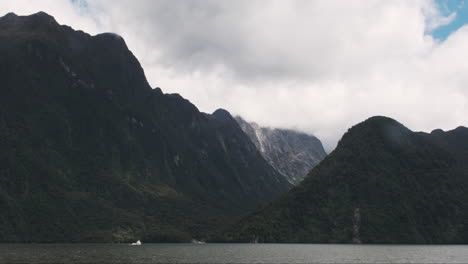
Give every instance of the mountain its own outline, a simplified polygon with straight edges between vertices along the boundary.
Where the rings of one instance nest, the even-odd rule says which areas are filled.
[[[224,239],[231,241],[290,242],[338,243],[468,243],[468,128],[462,127],[449,131],[436,130],[431,133],[413,132],[394,120],[386,117],[372,117],[348,130],[338,144],[336,149],[308,174],[304,181],[281,198],[247,216],[226,231]]]
[[[0,242],[79,242],[83,241],[118,242],[140,239],[144,241],[188,241],[192,238],[203,239],[210,235],[211,231],[231,221],[248,210],[279,196],[290,188],[290,184],[267,163],[230,114],[221,108],[212,114],[202,113],[192,104],[177,94],[164,94],[159,88],[151,89],[138,61],[128,49],[122,37],[110,32],[93,36],[57,23],[51,15],[42,12],[29,16],[20,16],[10,13],[0,18],[0,209]]]
[[[239,116],[234,117],[244,132],[248,135],[251,140],[260,151],[262,155],[268,162],[268,163],[284,176],[287,180],[293,184],[298,184],[307,174],[315,166],[326,157],[326,153],[319,139],[310,135],[292,130],[261,127],[257,124],[253,122],[249,123]]]

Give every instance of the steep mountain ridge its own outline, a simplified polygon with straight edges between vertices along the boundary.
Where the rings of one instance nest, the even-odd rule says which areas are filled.
[[[123,38],[115,34],[106,33],[93,36],[58,24],[53,17],[41,12],[30,16],[18,16],[11,13],[0,18],[0,141],[0,241],[31,242],[112,241],[124,241],[142,238],[148,241],[187,241],[194,237],[201,239],[209,236],[211,231],[233,220],[238,215],[287,191],[290,184],[267,163],[227,111],[219,110],[212,115],[199,112],[195,106],[177,94],[164,94],[159,88],[151,89],[139,62],[128,49]]]
[[[431,133],[413,132],[394,120],[386,117],[373,117],[348,130],[338,144],[337,148],[316,167],[309,174],[302,183],[278,200],[246,217],[225,233],[226,239],[232,241],[250,241],[254,239],[265,242],[368,243],[468,243],[468,173],[468,129],[464,127],[449,131],[436,130]]]
[[[275,128],[261,127],[257,124],[253,122],[249,123],[239,116],[234,117],[243,130],[249,137],[263,156],[269,163],[273,167],[285,177],[293,184],[298,184],[307,174],[315,166],[326,157],[326,153],[319,139],[311,135],[304,133],[286,129],[279,129]]]

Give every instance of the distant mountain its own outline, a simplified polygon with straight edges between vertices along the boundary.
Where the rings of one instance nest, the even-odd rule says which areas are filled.
[[[272,166],[283,175],[293,184],[298,184],[308,173],[315,166],[326,157],[326,153],[319,139],[313,136],[303,133],[291,130],[262,127],[255,123],[246,121],[240,116],[234,117],[244,132],[248,135],[251,140],[260,151],[262,155],[268,162]]]
[[[120,36],[110,33],[93,36],[66,26],[61,26],[48,14],[41,12],[30,16],[20,16],[10,13],[0,19],[0,241],[27,242],[126,241],[140,239],[144,241],[187,241],[194,237],[198,239],[206,238],[212,230],[228,223],[255,206],[277,197],[289,189],[291,185],[266,162],[227,110],[219,110],[211,115],[199,112],[195,106],[177,94],[163,94],[160,88],[152,89],[147,82],[143,70]]]
[[[449,131],[436,130],[431,133],[413,132],[394,120],[386,117],[373,117],[348,130],[338,144],[337,148],[312,170],[302,183],[280,199],[244,218],[238,223],[225,232],[225,239],[231,241],[251,241],[256,239],[260,242],[373,243],[468,243],[468,128],[462,127]]]

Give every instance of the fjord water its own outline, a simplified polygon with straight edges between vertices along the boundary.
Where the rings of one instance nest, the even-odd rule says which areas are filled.
[[[0,263],[64,263],[85,264],[96,263],[100,264],[123,263],[136,263],[140,264],[159,263],[468,263],[468,246],[460,245],[427,246],[417,245],[355,245],[295,244],[145,244],[141,246],[130,246],[122,244],[0,244]]]

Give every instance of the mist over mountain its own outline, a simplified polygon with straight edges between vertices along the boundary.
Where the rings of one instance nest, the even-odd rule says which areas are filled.
[[[241,116],[234,117],[242,129],[249,137],[263,156],[269,163],[273,167],[292,183],[297,185],[307,175],[310,170],[326,157],[326,153],[319,139],[311,135],[304,133],[286,129],[281,129],[265,127],[260,127],[257,123],[245,121]]]
[[[286,242],[343,243],[468,243],[468,128],[461,127],[445,132],[439,129],[430,133],[414,132],[392,119],[380,116],[371,118],[350,128],[340,140],[336,149],[308,174],[304,181],[281,198],[249,215],[225,232],[225,240],[232,241]]]
[[[30,16],[20,16],[10,13],[0,18],[0,206],[0,241],[21,242],[76,242],[80,241],[117,242],[139,239],[150,241],[189,241],[192,237],[202,239],[208,237],[211,231],[235,219],[239,215],[286,192],[291,186],[284,177],[268,164],[231,115],[223,109],[210,114],[203,113],[178,94],[164,94],[159,88],[151,89],[138,61],[128,49],[123,38],[113,33],[106,33],[93,36],[58,24],[52,16],[42,12]]]
[[[20,16],[10,13],[0,18],[0,242],[123,242],[141,239],[147,242],[186,242],[192,239],[244,242],[384,243],[468,243],[468,128],[461,127],[448,131],[437,129],[430,133],[414,132],[391,118],[376,116],[354,126],[345,133],[334,151],[327,156],[320,141],[312,136],[289,130],[262,128],[239,117],[235,118],[226,110],[219,109],[210,114],[201,112],[191,103],[178,94],[166,94],[159,88],[150,88],[140,63],[128,48],[124,39],[115,33],[92,35],[57,23],[51,15],[40,12],[30,16]]]

